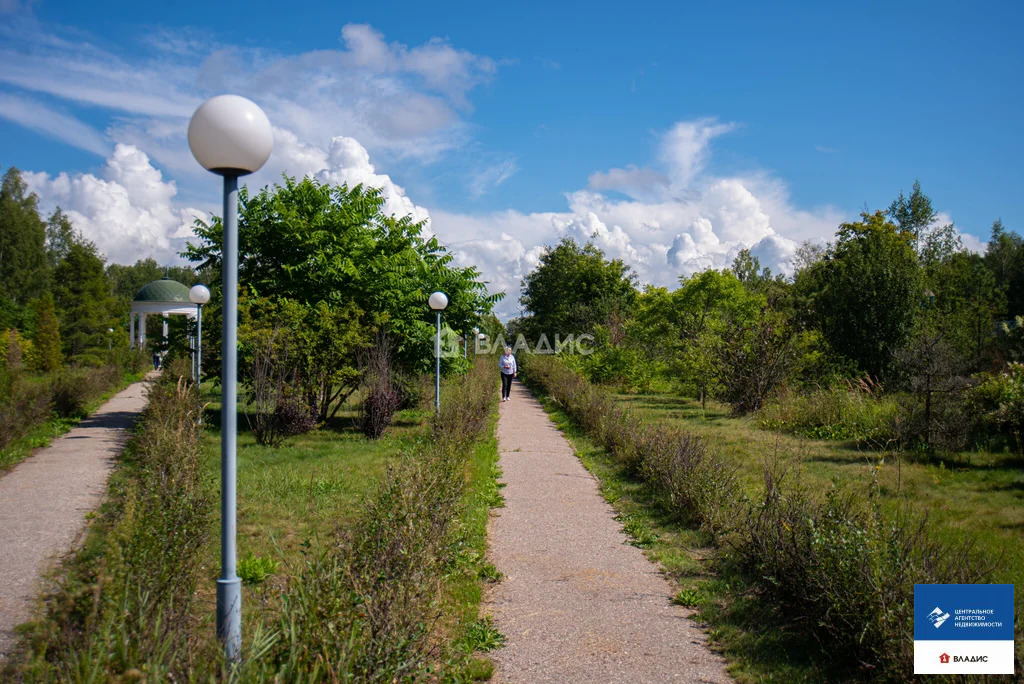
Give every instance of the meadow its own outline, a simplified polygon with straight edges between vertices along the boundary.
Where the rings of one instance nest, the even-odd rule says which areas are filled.
[[[743,492],[755,499],[764,488],[763,467],[766,461],[775,460],[794,469],[810,491],[823,493],[834,487],[849,488],[864,497],[876,500],[891,514],[902,505],[928,517],[930,523],[950,538],[973,543],[992,565],[991,581],[1024,584],[1024,460],[1014,452],[967,451],[936,457],[870,449],[852,440],[817,440],[759,428],[757,415],[733,416],[729,406],[710,400],[704,410],[696,400],[665,394],[617,395],[615,400],[646,420],[683,428],[705,438],[736,471]]]

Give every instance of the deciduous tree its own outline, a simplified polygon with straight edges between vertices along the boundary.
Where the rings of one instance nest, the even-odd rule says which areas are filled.
[[[797,286],[802,296],[811,303],[813,318],[831,348],[853,361],[864,371],[876,378],[884,378],[891,367],[894,352],[903,345],[924,303],[921,272],[913,245],[914,235],[887,221],[882,211],[872,214],[864,213],[860,222],[842,224],[837,234],[837,242],[828,249],[825,258],[798,274]]]

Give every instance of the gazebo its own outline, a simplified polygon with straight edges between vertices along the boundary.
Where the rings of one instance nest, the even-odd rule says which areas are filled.
[[[162,335],[165,340],[168,334],[167,317],[173,315],[183,315],[194,319],[197,314],[197,305],[190,302],[190,287],[165,277],[147,284],[139,291],[132,302],[130,320],[130,346],[143,348],[146,343],[146,316],[151,315],[159,315],[162,320]]]

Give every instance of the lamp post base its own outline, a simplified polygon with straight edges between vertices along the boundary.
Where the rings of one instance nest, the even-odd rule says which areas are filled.
[[[237,577],[231,579],[217,578],[217,635],[224,642],[226,659],[230,662],[236,662],[240,659],[241,643],[241,579]]]

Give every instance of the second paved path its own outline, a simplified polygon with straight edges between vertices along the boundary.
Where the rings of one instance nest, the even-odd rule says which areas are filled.
[[[517,383],[510,402],[501,404],[498,434],[505,503],[490,524],[490,559],[505,576],[489,595],[487,607],[507,639],[506,647],[491,654],[497,665],[497,680],[508,684],[591,683],[730,682],[723,660],[707,648],[705,635],[686,615],[686,610],[671,604],[672,587],[640,550],[630,545],[610,506],[600,496],[597,483],[576,457],[571,446],[527,390]]]
[[[127,438],[127,432],[146,403],[146,382],[137,382],[117,394],[77,426],[0,477],[0,668],[7,653],[16,643],[15,626],[31,618],[40,590],[40,578],[51,566],[71,549],[86,526],[86,514],[98,507],[105,495],[107,479]]]

